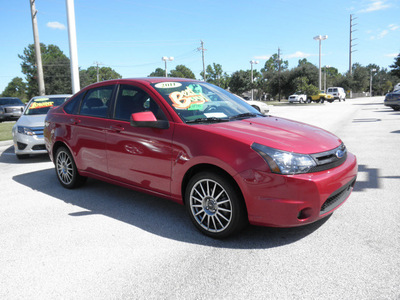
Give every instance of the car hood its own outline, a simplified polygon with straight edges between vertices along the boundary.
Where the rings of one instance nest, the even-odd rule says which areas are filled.
[[[342,142],[337,136],[323,129],[310,125],[282,118],[270,116],[271,117],[254,118],[228,122],[212,124],[208,125],[206,130],[227,136],[250,145],[255,142],[270,147],[286,151],[307,154],[318,153],[333,149],[339,146]]]
[[[19,118],[17,122],[17,126],[36,127],[44,127],[44,123],[46,115],[47,114],[42,114],[44,115],[23,115]]]

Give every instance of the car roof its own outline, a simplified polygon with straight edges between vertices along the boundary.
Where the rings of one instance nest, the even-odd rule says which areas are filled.
[[[32,97],[32,99],[45,98],[56,98],[69,97],[73,96],[70,94],[61,94],[57,95],[50,95],[36,96]]]

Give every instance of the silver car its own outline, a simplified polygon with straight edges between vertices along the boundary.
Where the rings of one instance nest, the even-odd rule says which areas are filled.
[[[10,120],[14,120],[18,119],[21,115],[24,109],[24,104],[19,98],[13,97],[1,97],[0,100],[0,122]]]
[[[59,95],[37,96],[31,99],[26,106],[21,116],[13,127],[12,130],[14,145],[14,151],[18,159],[28,158],[27,157],[32,154],[42,154],[47,153],[44,141],[43,131],[44,127],[44,121],[47,113],[51,107],[60,105],[68,99],[71,95],[64,94],[66,95]]]

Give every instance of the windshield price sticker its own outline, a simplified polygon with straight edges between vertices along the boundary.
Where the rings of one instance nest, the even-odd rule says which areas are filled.
[[[51,107],[55,104],[54,103],[53,101],[48,101],[44,102],[32,102],[29,108],[30,109],[38,109],[47,107]]]
[[[155,84],[156,89],[157,88],[164,89],[170,88],[174,88],[182,86],[182,84],[178,82],[163,82]]]
[[[180,109],[190,109],[188,108],[195,104],[199,105],[204,104],[204,103],[210,101],[203,95],[194,93],[193,90],[187,87],[186,90],[178,92],[174,92],[169,95],[169,98],[172,100],[173,104],[172,104],[175,108]]]

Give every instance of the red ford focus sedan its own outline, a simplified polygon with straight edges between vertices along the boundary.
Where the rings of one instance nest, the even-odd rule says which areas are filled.
[[[62,105],[49,111],[46,118],[44,133],[47,150],[55,166],[57,178],[66,189],[80,186],[89,177],[167,198],[185,205],[194,224],[202,233],[215,238],[224,238],[241,230],[247,223],[264,226],[289,227],[307,224],[328,216],[348,198],[356,181],[357,171],[356,157],[348,152],[340,139],[327,131],[305,124],[277,117],[263,115],[241,99],[218,87],[201,81],[173,78],[115,79],[94,84],[83,89]]]

